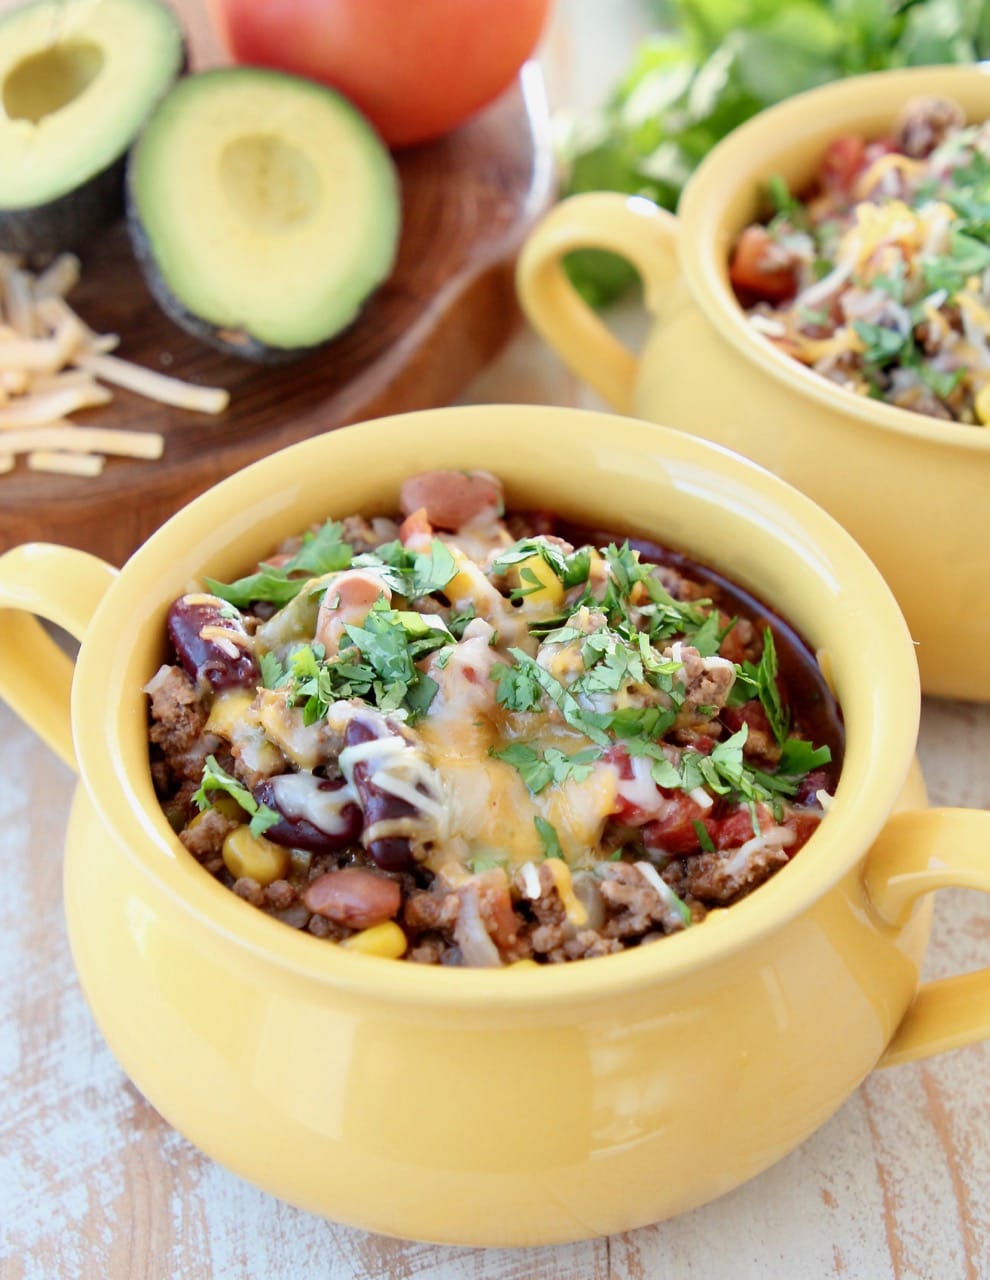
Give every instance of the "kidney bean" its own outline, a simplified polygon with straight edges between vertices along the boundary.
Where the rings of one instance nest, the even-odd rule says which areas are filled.
[[[382,789],[375,784],[367,761],[359,761],[353,768],[352,777],[363,810],[366,829],[380,822],[415,816],[417,811],[410,803]],[[406,836],[391,836],[364,842],[367,852],[374,862],[385,871],[402,871],[412,869],[415,864],[410,841]],[[345,732],[345,748],[373,740],[383,735],[371,723],[355,718],[349,722]]]
[[[487,514],[496,515],[501,513],[503,506],[503,494],[500,481],[488,472],[480,471],[435,470],[418,474],[405,480],[400,491],[400,508],[404,516],[409,516],[420,509],[424,509],[429,523],[444,530],[456,531],[466,524]]]
[[[168,633],[181,665],[199,687],[205,682],[218,691],[241,686],[252,687],[260,683],[260,673],[251,647],[242,643],[247,634],[240,613],[217,597],[195,594],[180,597],[170,607],[167,620]],[[222,632],[229,633],[230,639],[223,637]]]
[[[303,900],[310,911],[321,915],[337,924],[358,930],[362,930],[394,918],[398,913],[401,903],[401,890],[397,882],[373,871],[356,867],[348,867],[327,872],[312,882],[303,893]]]
[[[275,844],[316,853],[327,853],[341,850],[357,842],[360,836],[363,820],[361,810],[351,797],[339,796],[340,804],[334,804],[333,794],[344,790],[347,784],[341,779],[331,780],[315,778],[307,774],[289,774],[262,780],[253,790],[254,799],[281,814],[281,820],[267,829],[264,836]],[[306,795],[306,790],[314,793],[311,797]]]

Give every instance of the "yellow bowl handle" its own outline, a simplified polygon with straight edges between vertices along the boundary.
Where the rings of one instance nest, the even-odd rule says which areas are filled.
[[[48,620],[82,640],[93,613],[118,572],[105,562],[83,551],[39,542],[20,546],[0,557],[0,696],[72,769],[78,772],[71,733],[70,698],[73,662],[32,614]]]
[[[990,892],[990,811],[948,808],[899,813],[890,819],[868,855],[864,883],[874,909],[885,925],[903,926],[919,897],[943,887],[962,887]],[[975,972],[923,984],[879,1064],[889,1066],[929,1056],[990,1037],[990,967]]]
[[[555,349],[572,371],[587,382],[619,412],[630,413],[633,409],[637,359],[607,328],[570,283],[560,260],[578,248],[608,250],[628,259],[642,277],[645,304],[650,313],[658,313],[663,295],[677,277],[677,219],[645,198],[609,193],[587,193],[567,199],[551,210],[526,239],[517,265],[516,286],[522,309],[537,332]]]

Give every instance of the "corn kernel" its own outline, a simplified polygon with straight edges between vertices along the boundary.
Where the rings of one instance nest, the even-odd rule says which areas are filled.
[[[976,416],[979,422],[984,425],[990,424],[990,382],[987,382],[976,395],[974,405]]]
[[[223,860],[230,874],[236,878],[249,877],[264,886],[284,877],[289,867],[290,857],[288,850],[260,836],[253,835],[247,825],[241,825],[226,836],[222,851]]]
[[[562,603],[564,595],[564,586],[550,565],[539,555],[533,555],[520,562],[517,568],[520,588],[525,592],[525,601],[529,604],[549,604],[555,607]],[[533,579],[540,584],[535,587]]]
[[[354,934],[340,943],[342,947],[364,954],[393,959],[399,959],[407,950],[407,939],[401,927],[393,921],[388,921],[370,927]]]
[[[526,969],[532,969],[541,967],[533,958],[523,958],[505,965],[505,970]]]

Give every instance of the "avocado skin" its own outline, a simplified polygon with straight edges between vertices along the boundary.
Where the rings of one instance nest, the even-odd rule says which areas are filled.
[[[129,151],[125,151],[107,167],[76,188],[38,207],[0,210],[0,251],[27,256],[52,255],[81,248],[94,234],[115,221],[123,214],[125,206],[125,176]],[[182,58],[172,83],[176,83],[189,69],[188,42],[182,33]]]
[[[159,307],[172,322],[202,342],[223,353],[259,365],[283,365],[300,360],[324,347],[344,333],[346,329],[339,330],[319,343],[308,346],[287,348],[271,346],[242,331],[235,338],[228,329],[218,327],[189,310],[170,290],[159,271],[131,189],[131,176],[129,166],[125,188],[126,221],[134,255],[148,288]],[[351,325],[359,318],[356,314]]]
[[[79,248],[98,231],[115,220],[122,213],[125,157],[121,156],[104,170],[88,180],[81,186],[43,205],[30,208],[0,210],[0,250],[23,255],[53,254]]]

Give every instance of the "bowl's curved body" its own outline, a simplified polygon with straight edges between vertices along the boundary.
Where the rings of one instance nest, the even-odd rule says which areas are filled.
[[[81,786],[72,813],[64,871],[69,935],[79,978],[101,1030],[128,1075],[171,1124],[214,1159],[257,1185],[301,1207],[369,1230],[458,1245],[540,1245],[623,1231],[679,1213],[727,1191],[788,1153],[832,1114],[879,1058],[915,991],[931,910],[920,910],[902,932],[881,927],[866,904],[859,865],[806,911],[724,963],[618,994],[591,990],[583,998],[503,1008],[472,996],[436,1010],[408,1004],[382,981],[377,997],[348,992],[332,981],[306,980],[219,932],[208,932],[184,905],[168,896],[105,828]],[[924,788],[915,772],[902,798],[911,805],[924,804]],[[522,973],[496,975],[504,985],[526,981]]]
[[[57,547],[23,548],[0,564],[0,598],[15,609],[33,608],[84,634],[71,689],[72,744],[66,741],[50,665],[39,675],[40,628],[0,629],[0,691],[20,704],[82,775],[68,835],[65,903],[78,974],[102,1031],[127,1072],[168,1120],[222,1164],[292,1202],[367,1229],[462,1244],[541,1244],[622,1230],[684,1210],[729,1189],[790,1150],[830,1115],[883,1054],[914,995],[930,914],[915,898],[944,882],[990,887],[977,847],[987,828],[961,811],[946,835],[948,873],[927,878],[929,844],[889,818],[897,805],[924,806],[924,790],[913,763],[920,703],[914,650],[892,595],[860,549],[825,513],[763,469],[689,435],[614,416],[545,408],[495,406],[409,414],[335,432],[283,451],[226,480],[172,518],[110,582],[106,565]],[[487,970],[445,969],[364,956],[302,934],[255,910],[208,875],[180,844],[158,805],[149,770],[146,684],[166,655],[164,622],[170,601],[204,575],[230,580],[292,533],[330,515],[393,510],[401,479],[426,465],[500,471],[511,508],[552,506],[562,515],[618,531],[648,533],[721,571],[766,600],[807,638],[839,700],[847,730],[842,774],[827,816],[797,857],[754,893],[699,925],[652,945],[573,964]],[[959,1016],[956,998],[951,1019],[906,1038],[902,1057],[968,1042],[986,1030],[978,1017]],[[936,812],[904,816],[939,836]]]

